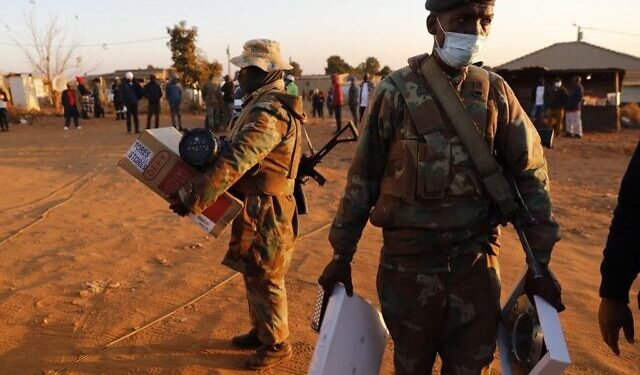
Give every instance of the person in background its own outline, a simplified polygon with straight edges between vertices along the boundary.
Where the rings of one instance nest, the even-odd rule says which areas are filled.
[[[234,94],[235,90],[234,83],[229,74],[224,77],[224,83],[221,89],[222,91],[224,105],[226,110],[226,114],[225,123],[229,125],[233,117],[235,112],[234,103]]]
[[[359,90],[355,82],[355,78],[350,76],[349,80],[350,84],[348,94],[348,103],[354,124],[358,125],[358,119],[362,117],[358,117],[359,97]]]
[[[8,105],[7,106],[8,100],[6,93],[1,89],[0,90],[0,131],[4,132],[9,130],[8,115],[7,111]]]
[[[533,122],[536,127],[541,127],[542,125],[545,108],[545,83],[544,78],[540,78],[537,84],[533,89],[532,94],[532,102],[531,118]]]
[[[93,110],[92,99],[92,95],[91,91],[87,88],[86,83],[85,77],[77,76],[76,75],[77,89],[81,99],[81,110],[80,114],[83,119],[88,119],[90,114]]]
[[[629,304],[629,295],[632,284],[640,272],[640,248],[638,244],[638,228],[640,228],[640,176],[640,143],[639,143],[623,178],[618,197],[618,204],[614,212],[612,221],[601,267],[601,280],[600,293],[601,301],[599,311],[599,325],[603,341],[607,344],[616,355],[620,355],[618,341],[621,327],[628,343],[634,343],[634,324],[633,317]],[[640,292],[637,297],[637,305],[640,310]]]
[[[149,129],[151,124],[151,118],[155,116],[155,128],[159,128],[159,118],[161,110],[160,107],[160,101],[163,95],[160,85],[158,84],[156,76],[152,74],[149,78],[150,80],[148,84],[144,88],[145,95],[148,100],[147,123],[146,128]]]
[[[581,83],[581,77],[575,76],[572,81],[572,85],[570,88],[570,93],[567,101],[566,110],[566,131],[565,136],[575,138],[583,138],[583,133],[581,115],[581,111],[584,94],[584,89]]]
[[[334,113],[334,100],[333,91],[330,89],[327,93],[326,100],[326,104],[329,116],[332,117],[333,117]]]
[[[555,133],[559,135],[563,130],[564,113],[568,95],[567,89],[563,87],[562,81],[558,76],[554,81],[553,87],[546,90],[545,94],[546,116],[546,125],[549,127],[554,129]]]
[[[359,118],[362,118],[366,109],[368,105],[371,94],[373,93],[374,87],[373,83],[369,80],[369,76],[365,72],[363,79],[360,90],[359,105],[360,105],[359,112]]]
[[[106,97],[103,86],[101,82],[100,78],[94,78],[92,82],[93,97],[94,103],[94,117],[98,118],[105,117],[104,104],[106,101]]]
[[[288,94],[295,96],[299,96],[299,91],[298,87],[295,82],[295,77],[291,74],[287,74],[284,80],[285,84],[285,88]]]
[[[212,74],[209,74],[209,80],[203,85],[202,93],[206,109],[205,124],[205,128],[215,133],[222,131],[222,120],[221,109],[223,105],[223,96],[218,77],[216,77]]]
[[[342,85],[340,81],[340,77],[336,74],[332,74],[331,79],[332,83],[333,105],[332,105],[335,117],[336,123],[336,132],[339,132],[342,128],[342,107],[344,104],[344,97],[342,89]]]
[[[181,112],[180,106],[182,99],[182,90],[179,84],[176,76],[171,76],[169,83],[166,87],[166,98],[170,106],[172,126],[182,131]],[[176,117],[177,119],[177,127],[176,124]]]
[[[64,117],[65,121],[64,130],[68,130],[71,121],[73,118],[74,126],[78,131],[82,128],[79,124],[80,110],[80,105],[81,101],[79,93],[72,85],[71,83],[67,83],[67,89],[62,92],[61,96],[61,100],[64,110]]]
[[[121,83],[120,78],[116,76],[114,81],[111,87],[113,98],[113,102],[116,115],[116,120],[121,120],[125,118],[125,113],[123,98],[122,100]]]
[[[125,75],[125,80],[121,86],[121,90],[123,101],[127,109],[126,118],[127,132],[131,133],[131,122],[133,118],[134,128],[135,126],[135,133],[140,133],[139,128],[138,106],[138,102],[144,95],[143,91],[139,83],[135,80],[132,72],[127,72]]]
[[[324,106],[325,98],[323,92],[316,88],[313,92],[312,96],[312,117],[320,117],[322,120],[324,117]]]

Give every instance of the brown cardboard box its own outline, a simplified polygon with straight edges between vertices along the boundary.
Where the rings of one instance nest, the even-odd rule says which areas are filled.
[[[138,137],[122,159],[118,162],[119,166],[137,179],[154,192],[166,200],[170,197],[175,196],[181,187],[197,174],[195,170],[181,160],[179,154],[178,147],[182,134],[172,127],[146,130]],[[237,215],[243,207],[243,203],[232,195],[225,192],[215,203],[208,207],[199,215],[190,215],[190,219],[216,238]]]

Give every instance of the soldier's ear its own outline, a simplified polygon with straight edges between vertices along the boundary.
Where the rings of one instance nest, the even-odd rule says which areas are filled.
[[[432,13],[427,17],[426,21],[426,25],[427,29],[430,34],[435,36],[438,32],[437,17],[434,13]]]

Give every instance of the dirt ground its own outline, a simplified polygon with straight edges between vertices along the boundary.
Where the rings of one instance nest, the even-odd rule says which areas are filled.
[[[125,133],[125,124],[111,119],[83,121],[83,129],[63,131],[61,118],[40,118],[32,125],[17,125],[0,137],[0,374],[243,374],[242,363],[248,352],[234,349],[227,340],[249,326],[242,280],[235,277],[194,304],[187,303],[233,274],[219,264],[225,251],[229,233],[216,240],[205,235],[197,226],[172,214],[165,203],[115,165],[135,138]],[[622,344],[622,356],[614,357],[601,341],[597,323],[599,264],[620,180],[640,135],[639,131],[625,130],[618,134],[587,134],[583,140],[559,139],[555,149],[547,152],[551,173],[554,208],[563,230],[563,238],[554,251],[553,268],[563,284],[567,311],[561,315],[573,362],[569,374],[640,374],[640,345]],[[316,291],[316,279],[331,255],[325,225],[332,220],[355,145],[342,145],[319,168],[329,181],[323,189],[311,183],[307,189],[313,214],[301,218],[301,234],[309,234],[299,241],[287,282],[290,305],[291,338],[295,354],[292,360],[266,374],[305,374],[317,338],[309,327]],[[356,291],[377,304],[374,282],[382,236],[377,228],[368,227],[360,244],[353,268]],[[523,258],[512,231],[506,231],[502,256],[503,298],[524,270]],[[331,135],[330,122],[313,121],[309,127],[311,136],[318,146]],[[110,345],[116,340],[183,305],[188,305],[138,334]],[[381,374],[392,374],[392,346],[389,342]],[[187,116],[186,124],[202,124],[200,116]],[[635,306],[636,332],[640,332],[640,314]]]

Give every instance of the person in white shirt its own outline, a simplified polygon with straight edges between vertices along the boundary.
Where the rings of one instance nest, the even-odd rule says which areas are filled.
[[[363,81],[361,85],[360,92],[360,97],[359,104],[360,102],[359,118],[362,119],[367,106],[369,101],[370,96],[374,89],[374,85],[369,79],[368,73],[363,76]]]
[[[542,127],[544,119],[545,107],[545,82],[542,77],[538,82],[537,86],[534,89],[532,94],[533,104],[531,114],[531,119],[536,127]]]

